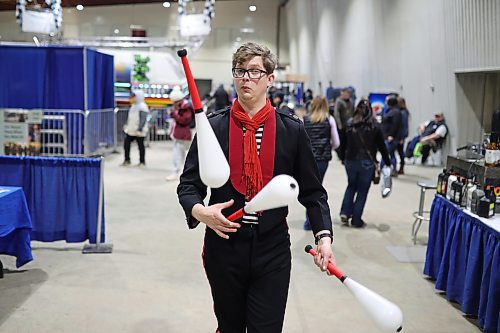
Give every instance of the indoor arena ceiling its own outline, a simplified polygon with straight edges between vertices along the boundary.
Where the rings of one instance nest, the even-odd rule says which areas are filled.
[[[74,7],[80,4],[84,6],[105,6],[116,5],[129,4],[152,3],[162,3],[166,1],[164,0],[110,0],[62,0],[62,7]],[[16,4],[16,0],[0,0],[0,11],[15,10]],[[177,0],[171,0],[168,2],[177,2]],[[41,4],[44,0],[38,0]],[[205,1],[203,0],[191,0],[194,1]],[[218,1],[228,1],[226,0],[215,0]]]

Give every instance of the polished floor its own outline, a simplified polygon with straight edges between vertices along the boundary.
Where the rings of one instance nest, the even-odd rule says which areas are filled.
[[[171,333],[214,332],[216,327],[209,288],[201,262],[203,228],[188,230],[176,196],[176,182],[164,181],[171,169],[171,142],[151,144],[146,153],[147,168],[119,167],[124,156],[112,154],[106,157],[105,172],[106,241],[114,246],[113,254],[81,254],[82,244],[32,242],[34,261],[15,271],[12,257],[0,256],[7,269],[4,279],[0,280],[0,333],[112,332],[133,333]],[[335,227],[336,239],[334,248],[338,265],[349,276],[399,305],[404,313],[403,333],[459,333],[480,332],[473,319],[465,318],[457,306],[435,291],[434,284],[422,275],[423,263],[418,254],[424,253],[428,226],[422,226],[416,247],[411,240],[412,213],[418,206],[419,190],[416,183],[419,179],[436,179],[440,168],[408,165],[406,174],[394,180],[393,192],[389,198],[382,200],[378,186],[371,188],[364,215],[367,227],[363,229],[351,229],[340,225],[338,214],[346,182],[345,170],[337,160],[330,163],[325,179]],[[328,332],[378,332],[351,294],[339,281],[320,272],[314,265],[311,257],[303,252],[305,245],[313,243],[312,233],[302,229],[304,210],[298,203],[290,207],[289,221],[293,253],[292,278],[283,332],[291,333]],[[417,253],[414,263],[400,262],[387,250],[391,245]],[[138,164],[137,147],[132,147],[132,163]],[[425,205],[429,207],[433,195],[431,191]]]

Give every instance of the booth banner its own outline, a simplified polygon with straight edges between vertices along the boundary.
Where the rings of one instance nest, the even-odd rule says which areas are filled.
[[[33,155],[39,155],[41,146],[40,131],[43,115],[43,110],[38,110],[4,109],[0,111],[0,154],[5,155],[14,155],[18,156]]]

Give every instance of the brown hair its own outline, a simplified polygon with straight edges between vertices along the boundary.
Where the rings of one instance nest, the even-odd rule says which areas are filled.
[[[398,101],[398,105],[400,109],[407,109],[406,102],[404,98],[400,97],[397,98]]]
[[[329,118],[329,114],[328,103],[325,97],[323,96],[315,96],[311,102],[311,107],[310,105],[311,110],[310,119],[312,123],[316,123],[324,121]]]
[[[232,63],[232,67],[235,68],[238,64],[243,64],[253,58],[253,57],[260,56],[262,59],[264,67],[268,74],[273,73],[277,63],[277,59],[275,55],[271,53],[271,52],[266,46],[262,45],[252,42],[247,42],[238,48],[236,52],[233,54]]]

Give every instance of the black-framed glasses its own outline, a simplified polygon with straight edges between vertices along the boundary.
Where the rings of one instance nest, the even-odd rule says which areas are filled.
[[[251,69],[237,68],[233,68],[232,70],[232,74],[234,78],[242,78],[247,74],[250,79],[259,79],[268,74],[266,71],[258,69]]]

